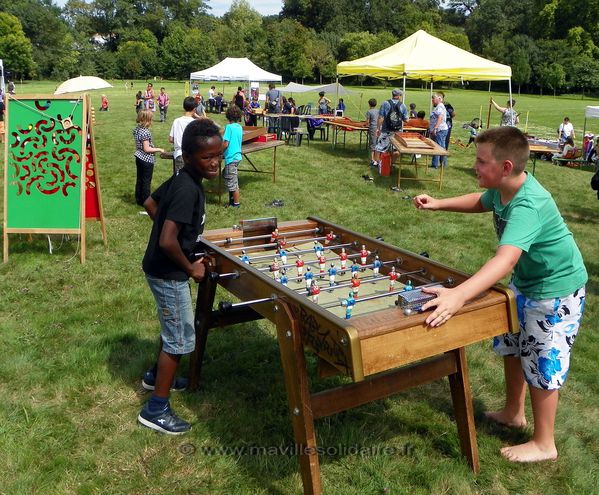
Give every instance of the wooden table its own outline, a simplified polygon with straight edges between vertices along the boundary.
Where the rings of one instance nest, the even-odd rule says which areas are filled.
[[[530,157],[532,158],[533,164],[532,175],[535,175],[536,164],[537,156],[540,154],[549,154],[557,153],[559,150],[557,142],[541,142],[539,141],[535,142],[529,140],[529,145]]]
[[[437,155],[444,156],[448,156],[449,152],[429,138],[422,137],[423,147],[413,147],[404,145],[400,139],[401,133],[390,136],[390,141],[393,147],[400,153],[397,161],[398,165],[398,178],[397,187],[401,190],[401,172],[402,168],[401,155],[416,155],[433,156]],[[416,173],[416,177],[404,177],[403,180],[412,180],[439,182],[439,189],[441,191],[444,173],[444,167],[439,162],[438,178],[424,178],[418,177],[418,169],[423,167],[418,164],[415,159],[408,165],[415,167]],[[423,166],[428,170],[428,164]]]
[[[239,171],[268,174],[272,175],[274,184],[276,181],[276,153],[277,147],[285,144],[285,141],[279,140],[272,140],[274,141],[258,142],[250,142],[242,143],[242,154],[249,164],[251,168],[238,168]],[[252,153],[268,150],[268,149],[272,149],[273,153],[272,158],[272,170],[264,170],[258,169],[248,155]],[[221,202],[222,190],[222,160],[219,164],[219,172],[217,182],[217,190],[206,190],[206,192],[218,194],[218,201]],[[160,157],[164,159],[169,159],[173,160],[173,170],[174,168],[173,152],[160,153]]]
[[[368,134],[369,128],[367,123],[363,122],[347,120],[348,121],[336,120],[328,120],[324,122],[328,126],[332,127],[332,148],[335,149],[338,139],[338,134],[343,131],[343,144],[345,147],[346,136],[346,132],[359,131],[360,140],[359,141],[359,147],[361,150],[362,134],[366,132],[366,146],[368,149],[368,141],[369,143]]]
[[[275,323],[288,400],[288,409],[293,428],[305,494],[318,495],[322,494],[315,420],[353,408],[444,377],[448,377],[461,451],[474,472],[480,471],[465,346],[519,328],[513,292],[499,284],[470,301],[445,324],[435,328],[427,327],[424,321],[428,313],[404,311],[396,303],[403,295],[421,293],[419,287],[435,281],[449,287],[462,283],[468,275],[421,256],[314,217],[278,223],[276,218],[241,221],[239,227],[205,231],[202,237],[202,253],[209,262],[206,277],[199,283],[195,316],[196,348],[190,359],[190,390],[198,389],[204,354],[210,329],[265,318]],[[345,319],[345,309],[339,302],[349,291],[343,283],[347,276],[338,275],[339,291],[333,286],[334,295],[326,297],[328,277],[320,284],[322,290],[317,303],[305,295],[305,281],[298,280],[295,262],[303,250],[306,267],[311,265],[315,276],[319,273],[312,247],[315,240],[321,240],[328,263],[334,262],[340,267],[339,256],[342,246],[350,257],[348,267],[356,257],[359,261],[362,244],[370,253],[360,275],[362,285],[350,319]],[[350,378],[336,387],[312,393],[305,358],[307,350],[317,356],[320,377],[342,374]],[[288,286],[276,280],[269,264],[273,262],[275,244],[269,242],[276,227],[279,240],[286,239]],[[214,309],[217,284],[242,301],[234,304],[222,302]],[[380,276],[373,273],[374,252],[386,263],[380,268],[381,286],[372,288],[367,280]],[[393,266],[400,275],[392,292],[388,291],[388,276]],[[241,261],[242,249],[250,256],[250,265]],[[336,236],[328,245],[325,236],[331,232]],[[403,289],[408,279],[414,290]]]

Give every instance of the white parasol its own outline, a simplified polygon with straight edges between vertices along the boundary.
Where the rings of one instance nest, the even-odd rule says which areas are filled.
[[[55,95],[75,92],[80,92],[90,90],[113,87],[110,83],[96,76],[80,76],[68,80],[64,82],[58,87],[54,93]]]

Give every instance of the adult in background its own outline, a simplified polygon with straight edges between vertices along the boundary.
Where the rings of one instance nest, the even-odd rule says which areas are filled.
[[[444,149],[448,130],[446,119],[446,109],[443,103],[443,96],[439,93],[434,93],[432,97],[432,102],[434,107],[430,116],[429,127],[429,137]],[[439,168],[439,155],[432,156],[432,162],[431,164],[432,168]]]
[[[450,103],[445,101],[445,94],[441,91],[437,92],[443,96],[443,103],[445,107],[446,111],[446,121],[448,128],[448,130],[444,146],[447,151],[449,149],[450,139],[451,134],[453,125],[453,118],[456,116],[454,108]],[[447,156],[443,156],[441,159],[443,166],[447,166]]]
[[[8,82],[7,88],[8,92],[10,95],[14,95],[16,91],[15,83],[12,80]]]
[[[216,90],[214,85],[213,84],[208,91],[208,108],[210,112],[215,112],[216,104],[216,98],[215,100],[216,94]]]
[[[519,122],[518,115],[514,109],[515,103],[517,102],[513,99],[507,102],[506,107],[500,107],[491,97],[490,101],[494,108],[502,114],[500,124],[500,126],[516,126]]]
[[[269,85],[269,89],[266,94],[266,111],[271,114],[276,114],[281,113],[281,94],[280,90],[276,89],[275,84],[271,83]],[[269,123],[268,132],[272,133],[277,131],[278,123],[278,119],[270,117],[268,120]]]
[[[377,138],[375,149],[373,166],[380,166],[380,154],[387,151],[390,146],[390,139],[391,134],[402,130],[404,122],[408,121],[408,111],[402,100],[403,92],[397,88],[392,90],[392,99],[384,101],[381,105],[377,122],[377,128],[376,132]]]
[[[242,87],[240,86],[239,86],[233,100],[236,106],[240,109],[244,109],[245,105],[246,98],[245,97],[245,93]]]
[[[330,103],[331,105],[331,100],[326,97],[324,91],[320,91],[322,92],[319,92],[319,97],[317,105],[318,107],[318,113],[322,115],[324,115],[332,113],[331,110]]]
[[[155,96],[152,83],[148,83],[145,91],[143,96],[145,109],[155,112]]]
[[[570,121],[569,117],[565,117],[563,121],[560,125],[558,129],[558,139],[561,145],[562,144],[566,143],[568,137],[571,137],[573,141],[575,138],[575,134],[573,125]]]

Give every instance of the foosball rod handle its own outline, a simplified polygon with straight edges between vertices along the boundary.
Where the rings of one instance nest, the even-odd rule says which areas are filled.
[[[228,301],[222,301],[218,303],[218,308],[221,313],[226,313],[235,309],[240,308],[251,306],[256,304],[260,304],[268,302],[274,302],[278,297],[274,294],[267,298],[263,298],[236,303],[232,303]]]

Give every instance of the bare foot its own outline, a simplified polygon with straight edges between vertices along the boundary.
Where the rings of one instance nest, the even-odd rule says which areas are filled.
[[[518,445],[505,447],[500,449],[503,456],[510,461],[515,462],[537,462],[549,460],[554,460],[559,456],[554,445],[545,448],[540,446],[535,442],[531,440],[531,441]]]
[[[528,423],[524,415],[520,416],[514,416],[508,413],[504,410],[498,410],[500,411],[489,412],[485,412],[485,417],[497,423],[507,426],[511,427],[522,428],[526,427]]]

